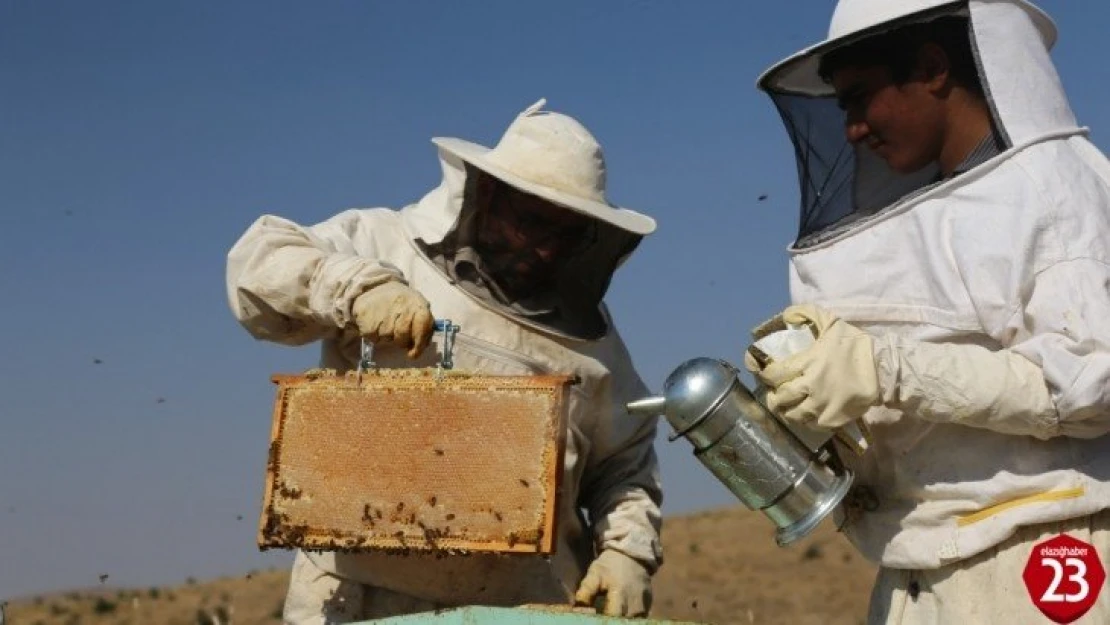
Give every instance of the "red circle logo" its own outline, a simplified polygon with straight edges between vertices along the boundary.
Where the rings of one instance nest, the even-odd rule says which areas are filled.
[[[1092,545],[1064,534],[1034,545],[1024,570],[1023,578],[1032,602],[1043,614],[1056,623],[1064,624],[1073,622],[1084,615],[1094,605],[1106,580],[1106,574],[1098,554]]]

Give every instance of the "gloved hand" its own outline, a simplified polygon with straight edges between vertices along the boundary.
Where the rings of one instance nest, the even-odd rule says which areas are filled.
[[[575,602],[582,605],[592,605],[598,595],[604,593],[606,597],[603,612],[606,616],[631,617],[639,617],[646,616],[651,604],[652,597],[650,575],[646,568],[636,560],[617,551],[606,549],[591,564],[575,595]]]
[[[374,287],[357,297],[352,304],[352,313],[361,335],[371,342],[392,342],[400,346],[409,348],[408,354],[409,358],[417,358],[429,344],[434,331],[434,321],[429,302],[417,291],[399,281],[389,281]]]
[[[816,342],[807,349],[784,360],[771,362],[763,369],[750,353],[745,353],[745,365],[767,388],[765,402],[770,410],[785,419],[811,426],[834,429],[860,418],[871,407],[881,404],[882,395],[877,376],[873,342],[870,336],[827,311],[811,305],[789,306],[781,316],[786,324],[812,323],[816,336]]]

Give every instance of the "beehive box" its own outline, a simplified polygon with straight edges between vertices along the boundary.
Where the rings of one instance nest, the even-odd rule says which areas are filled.
[[[512,608],[477,606],[465,607],[399,616],[360,622],[352,625],[699,625],[698,623],[639,618],[606,617],[586,610],[566,608],[560,609],[556,606],[537,606],[529,608]]]
[[[450,553],[473,552],[553,553],[564,449],[568,387],[574,382],[571,376],[492,376],[428,369],[382,370],[347,375],[273,376],[278,386],[258,543],[261,548],[298,548],[314,550],[423,550]]]

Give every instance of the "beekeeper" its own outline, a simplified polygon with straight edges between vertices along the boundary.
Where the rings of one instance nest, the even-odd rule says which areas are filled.
[[[1094,544],[1104,564],[1110,564],[1110,295],[1110,164],[1075,120],[1048,52],[1058,35],[1051,18],[1024,0],[839,0],[827,40],[775,64],[758,79],[782,115],[794,145],[801,182],[801,224],[790,254],[791,300],[785,321],[812,324],[819,337],[812,348],[762,369],[749,357],[747,364],[768,389],[769,407],[788,420],[832,428],[863,418],[873,437],[872,449],[861,457],[842,453],[858,473],[857,486],[840,512],[844,530],[865,556],[882,565],[872,596],[870,623],[1043,623],[1021,578],[1033,544],[1062,532]],[[1081,622],[1110,623],[1110,596],[1104,595]]]
[[[254,337],[294,346],[322,340],[321,366],[350,371],[358,361],[360,336],[375,340],[374,360],[380,367],[428,367],[437,363],[436,349],[428,349],[435,315],[461,325],[454,351],[455,368],[488,374],[577,374],[570,403],[557,553],[549,559],[484,554],[454,557],[385,554],[297,553],[283,615],[287,623],[347,622],[456,605],[592,602],[603,595],[606,615],[643,616],[651,603],[650,577],[660,564],[660,484],[654,448],[655,422],[625,415],[624,404],[647,393],[602,299],[616,270],[656,226],[651,217],[611,204],[606,197],[606,168],[600,144],[577,120],[544,109],[542,100],[518,115],[493,150],[456,138],[436,138],[443,175],[441,184],[415,203],[398,211],[382,208],[349,210],[308,228],[271,214],[258,219],[229,251],[227,270],[228,297],[235,316]]]

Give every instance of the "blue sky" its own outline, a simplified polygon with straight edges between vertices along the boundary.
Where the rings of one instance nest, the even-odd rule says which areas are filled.
[[[439,182],[432,136],[457,136],[491,146],[516,113],[539,98],[586,123],[606,148],[611,200],[655,216],[661,227],[615,277],[608,299],[640,369],[655,390],[678,363],[703,354],[738,362],[749,328],[787,303],[785,249],[796,227],[796,179],[791,149],[774,109],[752,84],[764,67],[824,35],[832,1],[794,0],[790,3],[646,1],[580,2],[288,2],[0,0],[0,393],[0,599],[45,590],[95,585],[103,572],[111,585],[150,586],[287,564],[289,553],[259,554],[254,546],[273,395],[269,375],[312,367],[316,348],[291,349],[255,342],[233,321],[224,297],[225,253],[255,216],[271,212],[308,224],[353,206],[403,206]],[[1043,0],[1062,30],[1055,56],[1079,117],[1106,147],[1108,76],[1103,37],[1110,10],[1103,2]],[[685,443],[659,439],[668,514],[737,503],[694,459]]]

